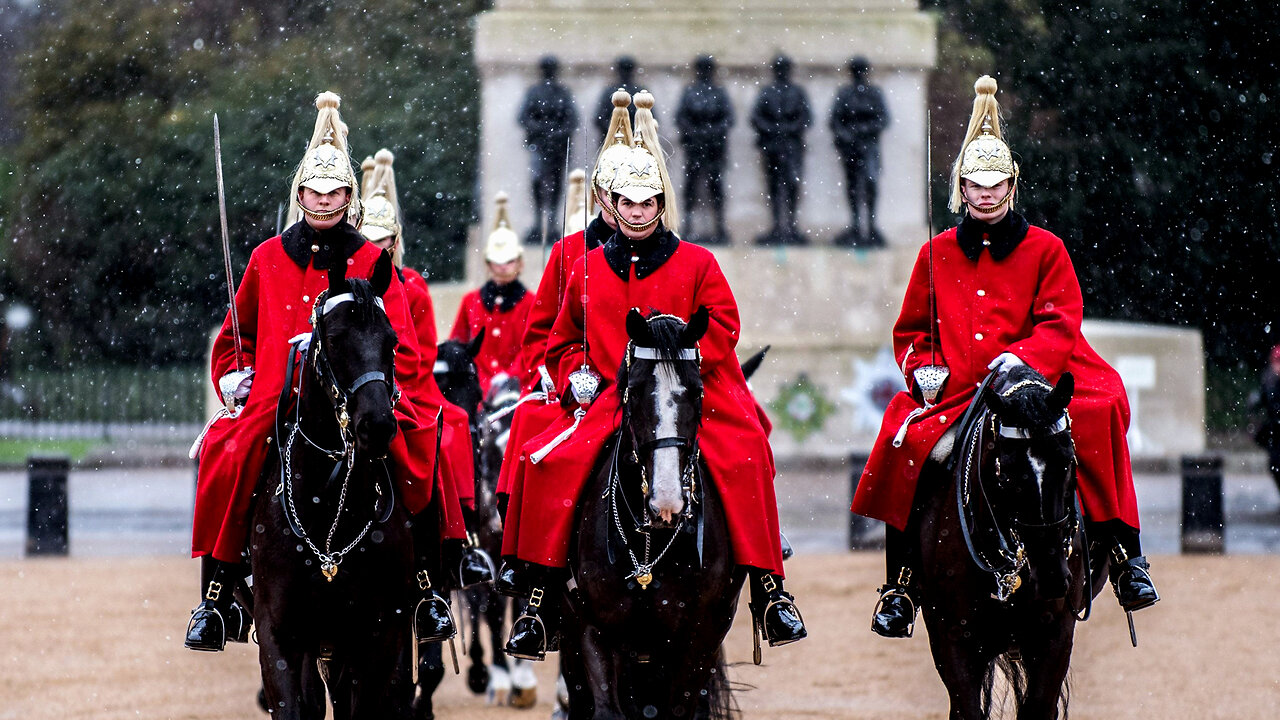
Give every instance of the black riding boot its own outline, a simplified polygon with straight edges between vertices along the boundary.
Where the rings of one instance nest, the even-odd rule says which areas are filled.
[[[881,594],[876,606],[871,627],[876,634],[890,638],[910,638],[913,633],[917,607],[912,595],[912,576],[910,547],[904,533],[892,527],[886,527],[886,557],[887,583],[877,590]]]
[[[245,576],[244,565],[219,561],[209,555],[201,556],[201,567],[203,598],[199,605],[192,611],[184,644],[189,649],[214,652],[224,650],[226,642],[247,642],[252,619],[248,611],[234,600],[234,588]]]
[[[457,631],[451,611],[447,602],[432,586],[429,574],[425,568],[416,573],[416,579],[422,595],[415,608],[414,619],[415,635],[419,644],[445,641],[455,636]]]
[[[462,510],[468,538],[461,548],[457,574],[458,587],[463,588],[494,582],[495,576],[493,561],[486,551],[480,548],[476,529],[479,523],[479,519],[475,510],[464,506]]]
[[[750,605],[755,627],[771,647],[783,645],[807,638],[807,631],[800,613],[794,602],[794,598],[783,590],[781,577],[756,568],[749,568],[752,599]]]
[[[1110,551],[1110,582],[1120,605],[1127,613],[1149,607],[1160,600],[1149,573],[1149,564],[1141,552],[1138,530],[1118,520],[1095,524],[1101,538]]]
[[[439,565],[443,563],[448,566],[450,557],[454,558],[454,568],[461,548],[461,541],[439,540],[439,525],[433,521],[430,508],[414,518],[411,524],[411,533],[414,545],[414,557],[415,579],[421,596],[414,610],[414,632],[419,644],[445,641],[457,635],[457,628],[447,601],[433,587],[432,576],[440,578]]]
[[[553,579],[555,570],[529,563],[528,571],[534,586],[525,610],[513,623],[511,634],[504,648],[504,652],[513,657],[537,661],[543,661],[547,652],[559,650],[559,625],[560,615],[559,596],[560,588]]]
[[[519,560],[514,557],[503,557],[494,585],[496,592],[506,596],[516,598],[528,598],[534,589],[530,579],[531,572],[529,563]]]

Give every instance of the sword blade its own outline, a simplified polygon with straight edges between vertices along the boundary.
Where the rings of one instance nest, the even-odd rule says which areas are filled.
[[[215,112],[214,117],[214,147],[222,248],[229,301],[229,312],[231,320],[236,354],[236,370],[243,370],[242,346],[235,295],[234,277],[231,261],[221,153],[219,120]]]

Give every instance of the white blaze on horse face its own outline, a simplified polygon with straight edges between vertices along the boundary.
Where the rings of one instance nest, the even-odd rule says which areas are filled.
[[[664,447],[653,450],[653,474],[650,507],[665,522],[670,523],[674,517],[683,511],[684,501],[680,479],[680,449],[676,447]],[[670,363],[658,363],[655,375],[656,383],[653,395],[658,422],[655,436],[659,439],[678,436],[678,406],[677,399],[685,394],[685,389]]]
[[[1043,501],[1044,491],[1044,475],[1046,467],[1045,461],[1033,455],[1028,451],[1028,460],[1034,476],[1039,497]]]

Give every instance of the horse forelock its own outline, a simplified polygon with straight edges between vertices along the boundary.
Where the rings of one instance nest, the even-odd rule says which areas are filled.
[[[1062,411],[1049,406],[1049,398],[1053,388],[1039,372],[1028,366],[1024,365],[1012,368],[1006,374],[997,391],[1001,394],[1004,406],[1000,413],[1000,422],[1007,427],[1016,427],[1034,431],[1051,426],[1060,419]]]
[[[367,323],[373,320],[378,296],[374,291],[371,284],[368,280],[359,278],[348,278],[346,282],[350,292],[355,300],[354,318],[361,323]]]
[[[671,360],[679,357],[680,351],[684,349],[681,344],[682,334],[687,324],[674,316],[664,315],[651,316],[648,322],[649,329],[653,337],[653,348],[662,360]]]

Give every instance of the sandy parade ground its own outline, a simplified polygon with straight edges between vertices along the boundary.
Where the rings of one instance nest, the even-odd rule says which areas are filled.
[[[182,634],[195,591],[198,562],[177,557],[123,558],[74,558],[0,561],[0,720],[166,718],[193,720],[264,717],[253,699],[259,681],[255,646],[233,645],[223,654],[195,653],[182,648]],[[1280,627],[1274,616],[1276,590],[1280,588],[1280,557],[1269,555],[1153,557],[1153,571],[1164,601],[1136,616],[1141,646],[1130,649],[1123,615],[1106,590],[1092,619],[1079,628],[1072,674],[1071,717],[1086,720],[1156,718],[1272,718],[1280,716]],[[745,604],[728,642],[732,679],[739,687],[736,697],[744,718],[944,719],[946,696],[933,668],[922,624],[914,640],[892,641],[875,637],[867,627],[883,565],[879,552],[801,554],[788,563],[789,588],[795,591],[812,636],[799,644],[765,651],[765,665],[752,667]],[[467,691],[462,677],[449,675],[437,695],[437,717],[481,719],[549,718],[553,662],[539,665],[540,698],[534,710],[490,707]]]

